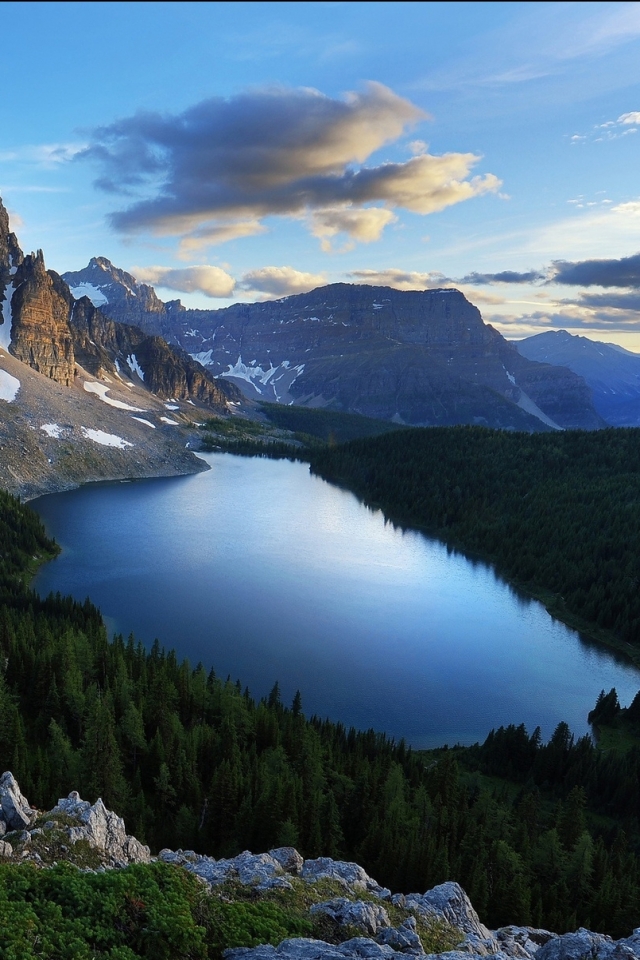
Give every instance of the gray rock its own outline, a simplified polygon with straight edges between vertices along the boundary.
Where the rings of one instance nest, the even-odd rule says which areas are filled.
[[[408,954],[416,956],[422,956],[425,952],[421,941],[417,931],[417,927],[415,917],[409,917],[398,927],[390,927],[379,930],[376,936],[376,940],[379,944],[383,944],[391,947],[394,951]]]
[[[184,867],[214,886],[222,884],[229,880],[236,880],[245,885],[252,886],[261,891],[276,888],[292,889],[292,885],[283,874],[283,870],[279,862],[268,854],[254,855],[247,850],[234,858],[217,860],[207,857],[198,857],[194,860],[188,860],[181,854]],[[163,851],[161,857],[166,860],[171,851]]]
[[[374,894],[383,899],[391,899],[391,893],[388,889],[382,887],[366,873],[357,863],[337,861],[326,857],[322,857],[314,860],[306,860],[303,865],[301,875],[306,881],[313,882],[322,879],[336,880],[353,891],[366,891]]]
[[[69,838],[73,844],[84,838],[94,847],[104,851],[117,865],[151,861],[149,848],[139,843],[135,837],[127,836],[123,819],[117,816],[114,812],[107,810],[100,798],[92,805],[81,799],[77,791],[73,791],[67,798],[60,799],[51,814],[61,813],[76,818],[80,825],[68,829]]]
[[[10,843],[0,839],[0,858],[11,858],[13,855],[13,849]]]
[[[552,939],[556,935],[546,930],[527,927],[519,927],[511,925],[499,929],[494,933],[500,944],[500,948],[511,957],[533,957],[541,947]]]
[[[555,937],[537,951],[535,960],[605,960],[636,956],[631,949],[615,943],[610,937],[595,933],[583,928],[575,932]]]
[[[30,807],[27,800],[22,794],[18,784],[11,772],[5,772],[0,779],[0,803],[2,810],[2,818],[10,830],[20,830],[29,826],[35,819],[37,814],[35,810]]]
[[[310,909],[311,914],[324,914],[328,916],[341,926],[353,926],[360,929],[365,933],[371,936],[375,936],[381,928],[390,927],[389,913],[380,905],[364,901],[351,901],[345,898],[337,898],[313,905]]]
[[[426,918],[434,916],[442,918],[452,925],[465,933],[482,941],[489,941],[495,944],[495,950],[499,949],[497,942],[492,936],[487,927],[482,924],[467,895],[458,883],[450,881],[433,888],[422,895],[416,894],[409,894],[404,899],[404,904],[406,908]]]
[[[331,945],[323,941],[304,938],[295,938],[284,941],[276,947],[266,945],[252,948],[227,949],[223,955],[228,960],[346,960],[389,960],[398,955],[388,946],[379,944],[367,938],[355,938],[339,945]]]
[[[2,837],[6,834],[7,828],[7,826],[4,820],[0,819],[0,837]]]
[[[423,960],[469,960],[470,953],[457,950],[449,951],[438,954],[427,954]],[[501,951],[497,951],[497,952],[485,955],[491,958],[491,960],[508,960],[507,954]]]
[[[281,847],[269,850],[269,855],[278,862],[284,871],[298,876],[302,871],[304,859],[294,847]]]
[[[618,941],[619,944],[626,946],[633,951],[634,955],[640,956],[640,927],[635,929],[630,937]]]

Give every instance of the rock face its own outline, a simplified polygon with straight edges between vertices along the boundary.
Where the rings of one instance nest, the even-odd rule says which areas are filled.
[[[280,402],[322,406],[415,425],[477,423],[514,429],[575,428],[594,429],[605,425],[592,405],[589,389],[582,379],[565,368],[529,362],[491,326],[484,324],[479,312],[459,291],[448,289],[409,292],[357,284],[334,284],[303,294],[263,303],[237,304],[221,310],[183,310],[173,304],[147,311],[142,321],[136,312],[144,297],[127,294],[124,284],[117,285],[118,271],[109,263],[110,285],[100,286],[101,309],[116,320],[126,320],[126,308],[146,330],[154,329],[198,359],[214,374],[234,381],[248,397]],[[63,275],[72,284],[99,272],[100,257],[82,272]]]
[[[46,271],[43,254],[40,249],[36,254],[27,255],[19,266],[13,278],[14,290],[11,301],[12,323],[10,351],[15,357],[56,382],[69,386],[73,383],[75,366],[73,339],[68,321],[68,304],[56,289],[53,281]]]
[[[5,830],[23,830],[33,822],[36,816],[36,811],[29,806],[28,802],[21,792],[12,772],[5,772],[0,779],[0,795],[1,817],[6,829],[1,831],[4,835]]]
[[[69,839],[73,843],[86,839],[90,845],[103,851],[115,865],[121,866],[130,863],[143,863],[151,861],[149,848],[140,844],[135,837],[126,835],[124,820],[113,812],[106,809],[100,798],[92,805],[87,801],[83,801],[77,792],[73,791],[67,798],[60,799],[51,812],[51,816],[62,813],[77,820],[79,825],[69,827]]]
[[[107,374],[118,375],[122,369],[130,376],[140,378],[151,392],[164,399],[193,400],[208,405],[218,412],[227,411],[227,401],[240,395],[233,384],[218,381],[186,353],[169,345],[160,337],[147,334],[135,326],[114,322],[97,309],[86,295],[76,302],[70,297],[69,310],[76,360],[97,378]]]

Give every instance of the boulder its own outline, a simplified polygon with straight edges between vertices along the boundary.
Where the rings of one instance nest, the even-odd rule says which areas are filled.
[[[22,830],[29,826],[36,818],[36,811],[30,807],[27,800],[22,794],[18,784],[11,772],[5,772],[0,779],[0,803],[2,811],[2,818],[10,830]]]
[[[541,947],[557,935],[546,930],[527,927],[519,927],[511,925],[497,930],[495,934],[501,949],[511,957],[533,957]]]
[[[406,908],[424,917],[438,916],[465,933],[482,941],[492,941],[498,950],[497,943],[486,926],[482,924],[467,895],[458,883],[450,881],[439,885],[423,894],[409,894],[404,899],[404,904]]]
[[[279,862],[268,853],[255,855],[245,851],[234,858],[217,861],[213,858],[201,856],[189,861],[182,854],[184,867],[214,886],[222,884],[230,880],[239,881],[242,885],[252,886],[261,891],[276,888],[292,889],[291,884],[283,874],[283,869]],[[162,859],[169,860],[170,851],[163,851]]]
[[[94,847],[104,851],[116,864],[145,863],[151,861],[149,847],[143,845],[134,837],[126,835],[124,820],[105,808],[103,801],[99,798],[94,805],[81,799],[77,791],[73,791],[67,798],[60,799],[56,807],[51,811],[52,815],[59,813],[76,818],[80,825],[68,828],[69,838],[73,844],[84,838]]]
[[[634,935],[626,940],[613,941],[610,937],[596,933],[580,927],[576,932],[554,937],[537,951],[535,960],[638,960],[640,954],[637,950],[639,938],[634,930]]]
[[[408,954],[416,956],[420,956],[424,955],[424,949],[417,931],[417,927],[415,917],[409,917],[398,927],[390,927],[379,930],[376,936],[376,941],[380,944],[390,946],[394,951]]]
[[[13,855],[13,849],[10,843],[6,841],[0,840],[0,858],[11,858]]]
[[[321,857],[314,860],[305,860],[301,873],[302,878],[310,882],[314,882],[321,879],[327,879],[336,880],[346,887],[353,891],[366,891],[374,894],[383,899],[390,899],[391,893],[387,888],[383,888],[364,871],[358,864],[351,862],[336,861],[327,857]]]
[[[284,871],[298,876],[302,871],[304,859],[294,847],[282,847],[269,850],[269,855],[279,863]]]
[[[365,901],[351,901],[345,898],[337,898],[313,905],[310,909],[311,914],[324,914],[328,916],[341,926],[352,926],[362,930],[365,934],[375,937],[380,929],[390,927],[390,921],[388,913],[381,905]]]

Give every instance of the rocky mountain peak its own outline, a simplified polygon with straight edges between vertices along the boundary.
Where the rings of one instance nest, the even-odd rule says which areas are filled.
[[[12,279],[14,290],[11,301],[11,315],[12,321],[10,351],[15,357],[56,382],[69,386],[74,382],[75,361],[72,334],[69,324],[69,304],[47,272],[42,249],[23,258]]]
[[[156,319],[166,314],[166,306],[157,296],[153,287],[137,281],[135,277],[126,271],[115,266],[107,257],[92,257],[86,267],[78,271],[71,271],[63,274],[63,278],[69,286],[74,297],[78,299],[87,295],[94,305],[104,310],[112,320],[136,325],[153,333],[161,333]]]

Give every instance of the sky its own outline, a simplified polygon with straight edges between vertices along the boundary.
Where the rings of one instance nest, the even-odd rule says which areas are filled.
[[[44,249],[47,266],[59,272],[82,269],[92,256],[103,256],[155,287],[160,297],[207,308],[298,293],[331,282],[374,283],[408,290],[455,286],[510,340],[557,328],[640,351],[640,3],[383,3],[135,3],[0,3],[4,95],[0,100],[0,193],[24,250]]]

